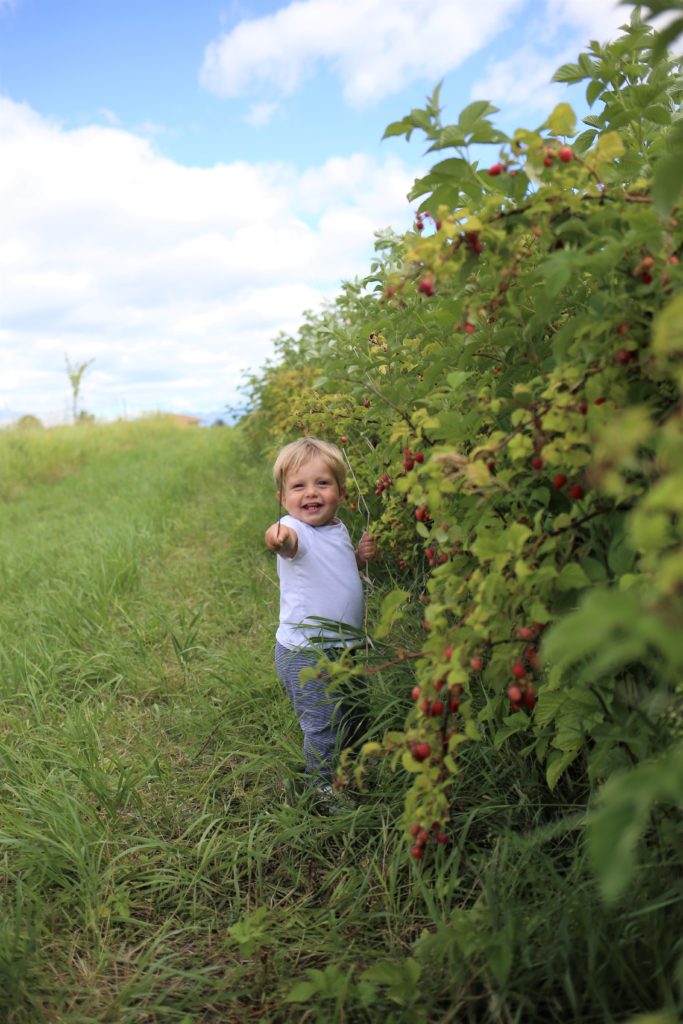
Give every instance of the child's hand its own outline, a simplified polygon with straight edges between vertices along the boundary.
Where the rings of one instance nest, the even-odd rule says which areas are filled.
[[[362,568],[377,555],[377,544],[373,537],[365,530],[358,544],[356,552],[356,557],[358,564]]]
[[[293,558],[296,554],[298,547],[298,538],[295,530],[287,526],[280,523],[275,523],[266,531],[264,539],[267,547],[270,551],[281,555],[286,558]]]

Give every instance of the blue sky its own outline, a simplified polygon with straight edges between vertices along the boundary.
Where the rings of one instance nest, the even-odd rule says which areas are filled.
[[[386,123],[401,118],[442,80],[446,120],[474,99],[487,98],[501,108],[495,122],[504,129],[538,125],[561,98],[582,106],[581,95],[548,83],[557,65],[575,58],[590,38],[611,39],[630,12],[609,0],[421,0],[313,0],[247,2],[126,0],[56,4],[47,0],[0,0],[0,419],[28,411],[51,423],[67,420],[71,393],[64,363],[93,361],[83,380],[82,405],[101,419],[159,409],[204,414],[235,402],[242,374],[263,364],[278,333],[295,330],[303,313],[335,295],[341,281],[363,274],[369,266],[375,229],[406,230],[412,215],[404,196],[423,162],[420,140],[381,139]]]

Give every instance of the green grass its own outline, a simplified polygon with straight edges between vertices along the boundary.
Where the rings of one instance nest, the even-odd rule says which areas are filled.
[[[672,972],[681,951],[681,866],[657,856],[656,834],[629,898],[612,909],[601,905],[582,847],[585,792],[570,780],[553,796],[523,754],[472,745],[463,751],[453,814],[454,843],[420,866],[407,859],[401,827],[402,783],[383,763],[373,766],[367,791],[336,815],[325,816],[304,800],[286,800],[301,759],[298,730],[271,664],[278,580],[261,538],[276,511],[268,469],[235,431],[178,429],[169,421],[144,422],[0,436],[0,461],[13,467],[0,508],[0,1015],[7,1022],[374,1021],[620,1022],[639,1012],[680,1009]],[[370,676],[371,731],[403,718],[410,668]]]

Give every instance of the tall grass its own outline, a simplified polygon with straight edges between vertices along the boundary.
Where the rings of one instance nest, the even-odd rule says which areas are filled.
[[[681,928],[680,863],[645,865],[626,903],[607,909],[600,903],[585,861],[582,830],[585,796],[568,782],[552,796],[523,751],[463,748],[451,843],[422,866],[405,859],[400,782],[383,763],[372,767],[366,791],[330,816],[291,792],[301,759],[298,730],[271,665],[278,582],[261,537],[276,511],[267,469],[233,430],[194,431],[156,422],[59,431],[57,443],[38,433],[27,438],[26,475],[18,461],[0,515],[0,1016],[9,1022],[178,1021],[622,1021],[639,1012],[662,1010],[675,1019],[678,995],[671,979]],[[406,666],[369,676],[372,733],[403,717],[411,679]]]

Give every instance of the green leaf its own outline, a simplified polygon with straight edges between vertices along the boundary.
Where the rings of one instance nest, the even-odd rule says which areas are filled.
[[[405,1006],[413,1001],[417,993],[417,986],[422,970],[421,965],[414,959],[409,957],[400,961],[385,961],[372,966],[363,972],[362,979],[372,984],[385,987],[387,997],[400,1006]]]
[[[401,607],[405,603],[409,596],[407,592],[399,589],[395,589],[386,595],[382,603],[378,625],[375,630],[375,635],[380,638],[386,637],[390,631]]]
[[[599,97],[605,87],[604,83],[601,81],[596,79],[591,81],[588,85],[586,91],[586,99],[590,107]]]
[[[471,132],[476,123],[482,118],[498,112],[498,108],[494,106],[488,101],[474,101],[462,110],[458,119],[458,127],[466,134]]]
[[[542,277],[546,293],[551,296],[557,296],[568,283],[572,275],[573,263],[572,254],[560,252],[552,254],[544,263],[542,269]]]
[[[664,218],[668,216],[672,208],[678,200],[683,190],[683,153],[665,155],[655,164],[652,191],[655,208],[658,214]]]
[[[596,159],[598,163],[605,162],[610,162],[621,155],[625,152],[625,148],[623,140],[619,132],[615,131],[610,131],[603,134],[599,137],[596,149]]]
[[[656,318],[653,327],[653,347],[658,356],[674,361],[679,361],[683,355],[683,294],[679,294]]]
[[[315,983],[308,981],[301,981],[294,985],[285,997],[285,1002],[290,1003],[303,1003],[307,1002],[315,995],[319,993],[319,988]]]
[[[567,63],[563,65],[556,71],[551,80],[569,84],[581,81],[588,76],[578,64]]]
[[[466,141],[463,133],[459,127],[450,125],[440,131],[435,142],[429,148],[427,152],[438,150],[450,147],[459,148],[466,145]]]
[[[406,119],[390,123],[386,128],[382,137],[382,140],[394,136],[406,135],[406,140],[409,140],[414,128]]]
[[[581,565],[574,563],[569,563],[564,566],[557,577],[556,586],[561,591],[566,591],[576,589],[581,589],[590,585],[590,581]]]
[[[655,761],[642,763],[630,771],[613,776],[602,788],[597,805],[591,813],[588,824],[588,849],[604,898],[609,901],[617,899],[627,887],[635,871],[637,848],[648,822],[653,805],[660,801],[677,804],[683,791],[683,743]]]
[[[661,104],[654,104],[647,107],[643,113],[649,120],[661,125],[670,125],[672,118],[671,111],[665,106]]]
[[[616,576],[619,576],[630,571],[633,567],[635,559],[635,552],[627,536],[621,532],[617,532],[613,538],[609,546],[607,559],[609,567]]]
[[[576,116],[572,107],[567,103],[559,103],[551,113],[548,119],[547,124],[551,131],[556,135],[566,136],[573,135],[576,129]]]
[[[554,789],[561,776],[578,755],[579,749],[578,745],[573,749],[565,751],[552,751],[548,758],[548,762],[546,772],[546,778],[548,786],[552,790]]]

